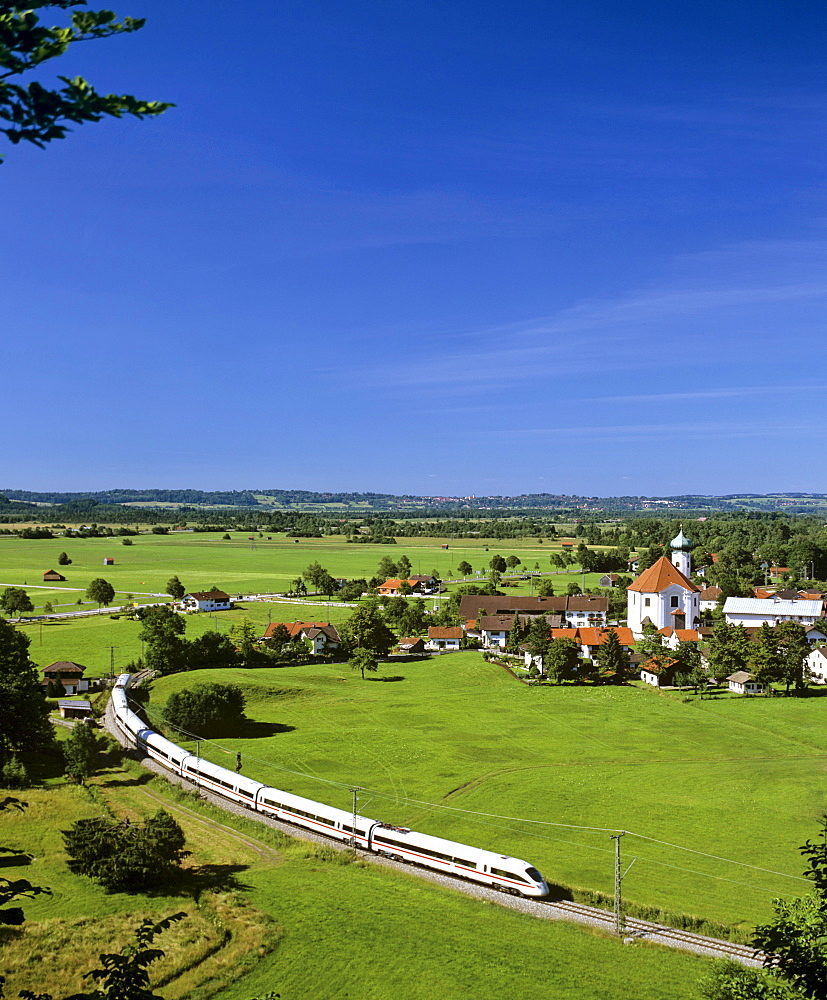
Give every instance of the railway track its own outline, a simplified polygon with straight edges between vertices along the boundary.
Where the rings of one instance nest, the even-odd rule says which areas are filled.
[[[678,948],[684,948],[717,957],[730,959],[746,965],[761,966],[765,957],[764,953],[757,951],[751,946],[714,938],[636,918],[626,917],[624,921],[625,939],[648,940]],[[610,930],[614,930],[615,920],[614,913],[599,908],[564,900],[547,900],[539,902],[541,906],[547,906],[579,918],[586,918]]]
[[[360,852],[360,857],[369,862],[416,874],[420,877],[504,907],[542,919],[566,919],[612,933],[615,921],[614,913],[595,907],[564,900],[539,900],[506,893],[444,873],[394,860],[381,854]],[[746,966],[761,967],[765,955],[749,946],[701,935],[636,918],[625,918],[624,923],[624,940],[630,943],[640,940],[711,957],[730,959]],[[201,794],[204,799],[221,808],[280,830],[292,837],[326,845],[340,851],[351,849],[343,842],[248,810],[202,789]],[[190,788],[187,782],[170,774],[149,758],[130,747],[136,760],[171,783]],[[107,730],[121,743],[128,746],[122,735],[111,721],[111,704],[106,711]]]

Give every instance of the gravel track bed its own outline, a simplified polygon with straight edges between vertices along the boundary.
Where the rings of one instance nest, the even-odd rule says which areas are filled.
[[[362,861],[408,873],[473,897],[541,919],[570,921],[589,926],[605,932],[614,933],[614,913],[567,901],[546,901],[505,894],[487,887],[359,850],[358,855]],[[747,946],[678,930],[654,923],[627,917],[624,942],[632,944],[637,940],[643,940],[709,957],[727,958],[747,966],[760,967],[763,961]],[[348,846],[334,840],[254,812],[234,802],[200,789],[198,796],[219,808],[274,828],[293,838],[340,850],[350,850]],[[175,775],[129,745],[113,722],[110,701],[104,719],[105,729],[130,751],[131,757],[148,770],[163,777],[170,783],[192,791],[193,784]]]

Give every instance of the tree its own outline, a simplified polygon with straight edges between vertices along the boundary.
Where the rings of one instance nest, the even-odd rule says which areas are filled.
[[[133,824],[128,821],[114,822],[105,817],[77,820],[68,831],[63,831],[64,844],[70,859],[68,865],[72,872],[90,877],[101,884],[107,892],[141,892],[157,886],[166,886],[176,875],[181,862],[186,855],[184,834],[177,822],[162,809],[142,824]]]
[[[0,596],[0,607],[9,615],[21,616],[22,613],[34,611],[34,607],[27,593],[23,588],[15,587],[7,587]]]
[[[539,596],[554,596],[554,582],[550,577],[542,580],[538,582],[537,592]]]
[[[291,581],[291,593],[297,596],[301,596],[307,594],[307,588],[302,578],[298,577]]]
[[[424,601],[420,599],[413,599],[406,602],[406,607],[399,621],[399,626],[402,632],[406,635],[415,635],[425,630],[427,619],[427,614]]]
[[[508,569],[513,571],[517,566],[521,565],[521,560],[513,554],[506,558],[506,565]]]
[[[748,634],[742,626],[729,625],[722,619],[713,628],[707,652],[709,671],[712,676],[720,679],[739,671],[745,670],[754,653]]]
[[[544,662],[545,672],[549,680],[558,681],[572,679],[578,675],[579,657],[579,647],[572,638],[559,638],[551,641]]]
[[[79,721],[74,725],[69,738],[63,745],[63,750],[65,762],[65,773],[74,780],[82,784],[95,772],[100,753],[100,741],[93,728],[84,721]]]
[[[473,567],[467,561],[463,560],[458,565],[457,570],[463,577],[467,577],[471,575],[473,571]]]
[[[71,564],[72,560],[69,558],[67,553],[64,551],[59,554],[57,561],[60,566]]]
[[[407,579],[402,579],[399,586],[399,591],[402,596],[408,596],[413,593],[413,589],[411,585]]]
[[[54,613],[54,608],[53,604],[48,600],[43,606],[42,613],[45,615],[50,615]]]
[[[351,669],[360,671],[362,679],[365,680],[365,672],[375,672],[378,668],[378,661],[375,654],[369,649],[365,648],[357,648],[352,654],[349,663]]]
[[[619,640],[617,633],[613,630],[609,630],[603,642],[598,646],[597,655],[597,662],[602,672],[613,675],[618,679],[623,677],[628,667],[629,662],[628,657]]]
[[[235,684],[199,683],[188,689],[175,692],[169,697],[164,712],[165,719],[172,726],[187,733],[207,737],[227,735],[237,730],[244,720],[245,697],[240,688]]]
[[[501,579],[501,571],[492,568],[489,572],[489,580],[491,588],[495,591],[499,586]]]
[[[544,663],[551,641],[551,636],[549,624],[545,617],[537,617],[532,619],[529,628],[528,634],[526,638],[526,645],[529,652],[532,657],[542,657]]]
[[[784,683],[787,694],[792,686],[797,695],[805,690],[804,669],[805,658],[810,650],[804,627],[797,622],[787,621],[772,627],[765,622],[760,629],[756,655],[758,669],[756,673],[757,678],[764,683],[776,681]]]
[[[191,670],[225,668],[236,667],[239,663],[239,657],[234,643],[229,637],[215,630],[208,630],[198,637],[187,643],[184,650],[187,669]]]
[[[343,602],[349,602],[358,601],[362,595],[368,588],[367,579],[361,578],[359,579],[352,579],[346,582],[344,586],[339,590],[339,596]]]
[[[96,602],[99,607],[104,606],[109,606],[115,595],[115,591],[113,586],[109,582],[102,578],[95,578],[89,585],[86,591],[86,596],[88,600]]]
[[[35,666],[29,658],[28,651],[30,640],[2,618],[0,621],[0,765],[4,764],[11,754],[22,750],[35,749],[51,746],[53,737],[48,717],[48,709],[39,691],[39,680]]]
[[[184,587],[179,578],[175,575],[168,580],[165,592],[176,600],[183,598],[186,592]]]
[[[163,673],[173,673],[185,669],[187,647],[181,637],[186,627],[184,618],[165,606],[141,609],[140,614],[142,627],[138,634],[138,638],[147,645],[144,657],[146,667]]]
[[[313,562],[302,572],[302,578],[312,585],[313,589],[320,592],[324,592],[323,586],[330,575],[326,569],[317,562]]]
[[[412,564],[406,555],[402,555],[397,562],[396,567],[396,575],[404,579],[411,577],[412,573]]]
[[[525,634],[525,630],[520,620],[519,615],[515,612],[512,619],[511,627],[508,634],[506,645],[506,650],[514,655],[519,652],[519,648]]]
[[[229,638],[237,649],[242,664],[248,666],[255,661],[256,655],[255,641],[258,635],[258,629],[249,619],[245,618],[231,626],[229,633]]]
[[[506,572],[507,567],[506,560],[498,554],[496,554],[489,560],[489,568],[500,573]]]
[[[375,604],[372,602],[361,605],[338,629],[343,645],[350,650],[361,648],[368,649],[378,656],[385,656],[396,642],[395,636],[386,625]]]
[[[25,4],[3,3],[0,9],[0,118],[10,124],[1,130],[13,145],[25,140],[43,149],[52,140],[65,138],[71,124],[99,121],[106,116],[120,118],[127,114],[140,119],[160,115],[173,104],[143,101],[130,95],[100,94],[83,78],[57,77],[64,87],[48,89],[35,80],[23,86],[9,80],[30,72],[49,60],[64,54],[72,43],[104,38],[136,31],[144,26],[145,20],[126,17],[123,22],[116,22],[113,12],[76,10],[84,5],[84,0],[29,0]],[[56,8],[70,12],[70,26],[48,28],[41,25],[35,11],[44,8]]]

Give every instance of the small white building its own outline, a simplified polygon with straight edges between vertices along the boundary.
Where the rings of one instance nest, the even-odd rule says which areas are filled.
[[[226,593],[219,590],[212,590],[207,592],[194,592],[186,594],[180,603],[181,610],[188,612],[209,612],[221,610],[230,610],[232,606],[231,597]]]
[[[819,646],[811,651],[805,659],[805,663],[810,675],[810,679],[814,682],[820,684],[827,683],[827,646]]]
[[[794,621],[806,626],[812,626],[822,615],[822,600],[786,600],[775,597],[764,599],[731,597],[726,600],[723,610],[726,622],[730,624],[759,627],[765,623],[773,626],[786,621]]]
[[[709,586],[700,592],[699,597],[699,604],[701,612],[714,610],[723,594],[723,591],[718,586]]]
[[[759,694],[764,692],[764,685],[752,679],[752,675],[745,671],[738,671],[727,677],[728,686],[729,690],[737,694]]]
[[[460,626],[450,627],[439,627],[433,626],[428,628],[428,637],[425,647],[428,650],[439,651],[458,651],[461,647],[461,642],[463,635],[463,630]]]

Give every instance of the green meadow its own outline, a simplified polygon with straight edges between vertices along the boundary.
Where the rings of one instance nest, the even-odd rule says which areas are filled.
[[[371,578],[385,554],[395,559],[407,554],[415,572],[448,574],[463,560],[486,572],[491,556],[516,554],[524,564],[519,569],[533,569],[536,562],[547,572],[551,553],[561,551],[558,543],[523,540],[463,539],[461,547],[435,538],[402,539],[402,544],[380,546],[332,541],[328,538],[291,540],[282,535],[265,536],[234,531],[229,542],[219,533],[144,534],[134,537],[132,546],[123,546],[119,538],[33,540],[0,535],[0,591],[6,586],[24,586],[38,613],[48,600],[58,612],[94,608],[84,597],[90,581],[101,576],[116,588],[114,608],[131,598],[140,604],[160,599],[171,576],[177,575],[188,590],[204,590],[216,586],[232,594],[285,591],[310,563],[318,561],[335,577]],[[137,659],[142,653],[138,623],[103,616],[22,624],[32,641],[30,655],[41,667],[62,659],[87,665],[89,678],[108,674],[113,657],[115,666]],[[210,627],[225,631],[245,616],[264,629],[270,621],[321,620],[337,623],[352,613],[348,608],[322,600],[319,608],[281,603],[243,604],[230,612],[187,618],[190,639]],[[554,579],[558,593],[564,593],[569,582],[584,580],[580,573],[558,573]],[[42,573],[55,568],[67,578],[65,583],[42,584]],[[532,582],[517,578],[507,593],[528,593]],[[73,563],[63,567],[57,565],[57,556],[65,550]],[[586,574],[586,584],[594,586],[600,574]],[[115,565],[103,566],[103,557],[114,557]]]
[[[334,577],[371,578],[384,555],[397,560],[404,554],[410,559],[414,573],[431,574],[434,570],[445,579],[463,559],[485,575],[492,555],[515,555],[522,560],[518,571],[533,570],[536,563],[543,572],[550,572],[549,555],[560,552],[560,544],[546,540],[541,544],[535,539],[462,539],[457,542],[431,538],[401,539],[398,545],[350,544],[327,537],[293,540],[280,533],[259,538],[258,533],[232,532],[228,542],[221,533],[182,533],[166,535],[143,534],[132,538],[132,546],[122,545],[119,538],[32,540],[0,535],[0,585],[26,586],[34,603],[39,607],[47,600],[60,604],[76,602],[93,578],[102,577],[110,581],[117,591],[116,603],[128,595],[163,593],[168,579],[175,573],[188,590],[203,590],[215,585],[231,593],[282,592],[311,562],[319,561]],[[42,573],[54,568],[67,577],[66,583],[48,584],[49,590],[43,590]],[[572,580],[582,582],[581,574],[560,573],[562,589]],[[64,567],[57,566],[57,556],[65,550],[73,563]],[[513,593],[528,592],[530,581],[519,581]],[[586,584],[594,585],[600,574],[586,574]],[[115,565],[103,566],[103,557],[114,557]]]
[[[132,767],[113,768],[94,778],[87,789],[63,786],[23,793],[25,809],[4,815],[3,843],[34,855],[25,877],[51,891],[27,903],[24,928],[0,930],[8,997],[25,988],[61,995],[82,988],[82,973],[95,964],[98,953],[125,944],[139,920],[183,911],[187,917],[157,939],[167,956],[153,967],[153,987],[169,1000],[238,1000],[272,990],[298,1000],[357,997],[369,1000],[428,1000],[435,996],[459,996],[473,1000],[496,996],[601,1000],[609,996],[656,1000],[666,995],[682,1000],[696,996],[696,982],[708,972],[709,960],[648,945],[625,946],[616,939],[570,924],[540,921],[423,881],[414,875],[368,866],[345,854],[291,840],[256,823],[217,810]],[[69,873],[59,831],[75,820],[105,812],[137,822],[162,806],[183,826],[191,853],[181,885],[151,896],[103,893],[92,881]]]
[[[359,808],[365,815],[528,859],[553,883],[611,893],[613,885],[613,831],[629,831],[622,844],[624,868],[635,860],[623,886],[629,901],[747,928],[769,915],[772,897],[805,891],[801,860],[796,847],[816,833],[818,819],[827,806],[827,699],[688,699],[644,688],[528,687],[472,651],[414,663],[381,665],[378,676],[363,681],[344,664],[233,671],[221,676],[242,685],[248,696],[249,735],[217,745],[201,743],[201,754],[226,765],[241,750],[245,775],[344,808],[351,808],[350,785],[360,785]],[[171,692],[208,677],[204,674],[165,677],[154,682],[149,710],[155,718]]]

